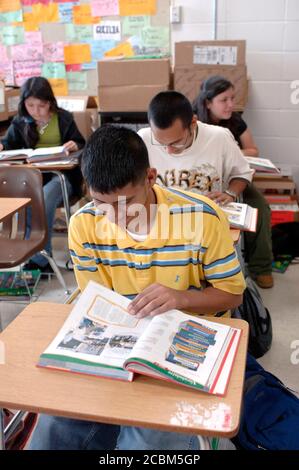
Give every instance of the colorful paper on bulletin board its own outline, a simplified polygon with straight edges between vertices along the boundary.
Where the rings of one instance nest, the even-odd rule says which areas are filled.
[[[66,68],[66,72],[78,72],[82,70],[82,64],[70,64],[65,66]]]
[[[64,96],[68,95],[68,84],[66,79],[58,79],[53,78],[48,80],[52,88],[53,92],[55,96]]]
[[[139,34],[142,29],[146,27],[150,26],[150,16],[145,16],[139,15],[141,16],[128,16],[123,18],[122,21],[122,31],[123,35],[128,36]]]
[[[81,64],[81,70],[93,70],[97,68],[97,63],[96,61],[92,61],[88,63],[85,63]]]
[[[24,27],[4,26],[2,29],[1,33],[2,41],[3,44],[8,46],[25,43],[24,42]]]
[[[8,61],[7,50],[6,46],[0,44],[0,55],[1,59],[0,64],[1,66],[1,62],[4,61]]]
[[[49,43],[44,43],[43,45],[43,49],[44,61],[47,62],[64,62],[64,43],[61,41],[57,42]]]
[[[59,22],[59,14],[58,5],[54,3],[49,3],[48,5],[44,5],[39,3],[32,6],[32,12],[38,22],[40,23]]]
[[[73,20],[74,24],[95,24],[99,23],[100,19],[101,18],[92,16],[90,4],[80,4],[82,5],[74,6],[73,11]]]
[[[4,81],[5,85],[10,86],[11,86],[15,85],[14,76],[13,65],[13,61],[9,60],[4,60],[6,61],[0,61],[0,76]]]
[[[89,44],[76,44],[72,45],[68,45],[64,47],[64,50],[65,64],[75,64],[87,62],[91,62],[91,50]]]
[[[169,45],[169,28],[167,27],[146,27],[148,28],[144,28],[141,32],[141,35],[142,41],[145,47],[156,47],[161,49],[163,48],[167,48]]]
[[[119,0],[119,8],[121,16],[148,15],[155,15],[157,10],[156,0]]]
[[[68,86],[69,90],[77,91],[82,90],[86,90],[87,88],[87,73],[85,72],[79,71],[81,72],[68,72],[67,74]]]
[[[43,50],[42,43],[40,46],[36,47],[34,45],[28,44],[19,44],[21,45],[16,45],[11,47],[11,58],[15,61],[20,61],[25,60],[23,61],[32,60],[38,60],[42,61],[43,59]]]
[[[65,27],[66,40],[69,42],[81,43],[82,42],[88,42],[92,40],[93,31],[92,26],[93,25],[82,25],[66,24]]]
[[[13,11],[1,13],[0,11],[0,23],[5,23],[22,22],[23,20],[23,14],[22,10],[16,10],[18,11]],[[0,0],[0,4],[1,6],[1,2]]]
[[[11,12],[16,11],[21,9],[21,7],[20,0],[1,0],[0,3],[0,12]]]
[[[94,25],[93,30],[94,33],[93,36],[95,40],[111,40],[120,41],[121,39],[121,25],[120,21],[102,21],[101,23]]]
[[[62,3],[58,5],[59,11],[59,18],[61,23],[72,23],[73,19],[73,7],[78,5],[78,2],[71,2],[67,1],[69,2]]]
[[[93,16],[110,16],[119,15],[119,4],[118,0],[93,0],[91,3],[91,11]]]
[[[116,47],[105,53],[105,57],[121,57],[119,56],[126,57],[130,57],[134,56],[134,51],[130,43],[128,42],[124,42],[122,43],[117,45]]]
[[[28,78],[41,75],[42,62],[40,61],[16,61],[14,62],[14,66],[15,84],[18,86],[22,86],[22,85]]]
[[[39,3],[42,4],[47,5],[52,0],[21,0],[22,5],[25,6],[31,6]]]
[[[27,31],[38,31],[39,29],[39,22],[36,18],[32,12],[27,12],[23,13],[23,26],[26,32]]]
[[[115,47],[115,41],[111,40],[102,40],[100,41],[92,40],[88,43],[90,44],[92,60],[94,61],[101,60],[104,56],[105,52],[106,52]]]
[[[42,70],[42,76],[44,77],[53,79],[54,78],[61,79],[65,79],[66,77],[66,71],[65,64],[61,62],[46,62],[48,63],[43,63]]]

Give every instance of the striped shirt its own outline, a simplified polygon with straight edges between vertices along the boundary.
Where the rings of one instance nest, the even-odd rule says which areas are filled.
[[[106,217],[97,211],[92,201],[72,215],[69,231],[69,245],[76,278],[80,289],[84,289],[89,280],[93,280],[131,299],[155,282],[177,290],[203,289],[207,284],[229,293],[238,295],[244,293],[245,283],[232,241],[226,217],[216,204],[204,196],[175,189],[153,185],[157,202],[157,214],[150,232],[145,241],[135,241],[117,226],[109,222]]]

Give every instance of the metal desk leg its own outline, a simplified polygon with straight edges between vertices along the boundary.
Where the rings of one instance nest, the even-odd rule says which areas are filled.
[[[69,221],[71,216],[70,209],[69,201],[68,192],[66,184],[66,178],[63,172],[58,171],[54,172],[58,175],[60,181],[62,192],[63,199],[65,211],[66,211],[66,216],[67,228],[69,225]]]
[[[4,413],[2,408],[0,408],[0,450],[5,450],[5,444],[4,427]]]

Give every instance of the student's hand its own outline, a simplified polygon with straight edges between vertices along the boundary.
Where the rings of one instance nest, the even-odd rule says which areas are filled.
[[[206,196],[214,201],[218,204],[221,205],[225,205],[227,204],[235,201],[235,199],[231,196],[226,193],[219,192],[215,191],[216,192],[210,192],[206,194]]]
[[[78,145],[73,141],[69,141],[63,145],[65,153],[68,154],[71,152],[78,151]]]
[[[128,308],[128,313],[134,315],[138,318],[142,318],[148,316],[152,317],[166,312],[167,311],[173,309],[183,309],[186,307],[185,302],[185,291],[180,291],[155,283],[146,288],[144,291],[137,295],[135,299],[131,302]]]
[[[0,150],[1,152],[4,148],[4,147],[0,142]]]

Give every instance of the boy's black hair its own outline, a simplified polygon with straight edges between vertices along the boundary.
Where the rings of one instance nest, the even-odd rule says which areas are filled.
[[[148,110],[148,119],[149,123],[153,123],[158,129],[167,129],[173,124],[176,119],[181,119],[184,128],[190,127],[193,115],[192,106],[188,99],[181,93],[174,91],[159,92],[151,101]]]
[[[93,190],[103,194],[107,194],[122,188],[130,183],[135,184],[141,181],[146,177],[146,173],[149,166],[149,161],[147,149],[142,139],[136,132],[124,127],[115,127],[107,125],[98,129],[92,134],[87,143],[84,152],[81,167],[83,175],[89,187]]]

